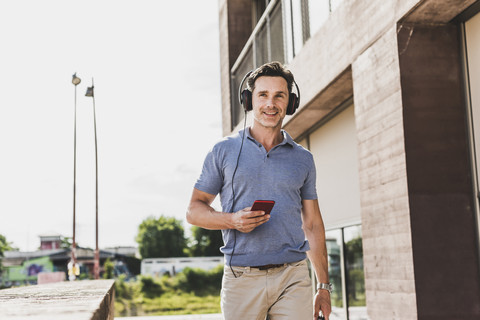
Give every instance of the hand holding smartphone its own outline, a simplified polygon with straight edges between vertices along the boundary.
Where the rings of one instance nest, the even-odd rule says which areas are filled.
[[[252,206],[251,211],[264,211],[266,215],[267,214],[270,214],[271,210],[272,210],[275,203],[275,201],[271,200],[255,200],[253,205]]]

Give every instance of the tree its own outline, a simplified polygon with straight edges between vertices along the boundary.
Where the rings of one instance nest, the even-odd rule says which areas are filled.
[[[209,230],[196,226],[192,226],[191,230],[192,234],[192,238],[191,244],[189,250],[191,256],[199,257],[204,256],[218,256],[222,255],[219,249],[224,244],[223,241],[222,234],[220,230]]]
[[[139,246],[139,251],[143,259],[144,258],[175,257],[185,256],[184,251],[186,247],[186,240],[184,236],[184,230],[181,221],[173,218],[166,217],[162,215],[157,219],[154,217],[150,217],[144,220],[139,226],[136,240]]]
[[[62,237],[60,247],[62,249],[71,249],[72,247],[73,242],[73,238],[71,237]],[[77,245],[78,247],[78,242]]]
[[[115,266],[113,262],[112,262],[108,257],[104,263],[104,271],[103,278],[106,279],[113,279],[114,277],[114,270]]]
[[[16,250],[16,248],[12,247],[12,244],[8,242],[7,243],[6,237],[0,234],[0,273],[1,273],[3,269],[2,266],[2,259],[4,255],[4,252],[7,251]]]
[[[365,306],[365,293],[364,282],[363,261],[363,257],[362,238],[359,236],[345,243],[346,259],[347,279],[348,287],[349,303],[353,306]]]

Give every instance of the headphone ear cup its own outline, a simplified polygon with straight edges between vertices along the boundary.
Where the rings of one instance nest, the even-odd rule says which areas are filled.
[[[289,100],[286,113],[287,115],[291,115],[295,113],[296,109],[297,109],[299,104],[299,100],[296,94],[294,93],[290,93]]]
[[[252,110],[252,94],[250,90],[246,89],[244,89],[241,94],[242,102],[242,104],[244,108],[247,112]]]

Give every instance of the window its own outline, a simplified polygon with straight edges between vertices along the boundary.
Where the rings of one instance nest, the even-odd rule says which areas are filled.
[[[465,80],[467,91],[466,93],[467,97],[466,101],[469,103],[469,131],[471,142],[471,151],[473,170],[475,173],[474,195],[477,200],[476,204],[477,218],[477,228],[480,233],[480,207],[479,203],[480,199],[480,114],[480,62],[478,58],[480,54],[480,41],[478,36],[480,32],[480,22],[479,3],[478,5],[470,7],[475,11],[473,16],[469,17],[463,24],[464,48],[464,56]]]
[[[330,281],[333,285],[333,291],[331,295],[332,311],[331,320],[340,319],[346,319],[346,314],[343,291],[344,283],[344,268],[343,238],[341,228],[326,232],[326,242],[328,255],[329,271],[329,277]]]
[[[331,296],[332,308],[331,320],[360,320],[367,319],[363,263],[363,258],[361,226],[357,225],[344,228],[332,230],[326,232],[326,240],[329,263],[329,276],[330,280],[333,285],[333,291]]]
[[[317,171],[317,179],[316,183],[320,206],[324,222],[327,229],[359,224],[361,220],[361,213],[357,142],[357,136],[355,122],[354,106],[349,101],[332,112],[329,118],[316,129],[309,134],[309,148],[313,155]]]
[[[312,35],[319,29],[328,18],[331,11],[330,8],[330,1],[326,0],[309,0],[308,3],[309,22],[310,26],[310,31]]]
[[[289,22],[291,25],[287,26],[287,37],[289,38],[287,47],[289,60],[293,59],[300,51],[307,40],[318,31],[331,14],[339,5],[344,0],[283,0],[286,4],[287,17],[289,17]]]
[[[253,23],[254,21],[253,29],[255,26],[260,20],[270,1],[271,0],[253,0]]]
[[[361,226],[354,226],[343,229],[344,237],[345,259],[346,281],[348,319],[366,319],[366,310],[365,287],[363,263],[362,234],[361,236]]]

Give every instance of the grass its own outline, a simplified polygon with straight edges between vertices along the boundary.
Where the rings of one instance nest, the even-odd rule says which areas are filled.
[[[220,297],[221,275],[223,268],[218,268],[208,272],[202,270],[192,269],[185,270],[174,277],[165,276],[161,278],[141,277],[134,281],[127,281],[123,278],[116,279],[115,286],[115,317],[132,316],[179,315],[184,314],[197,314],[220,313]],[[193,287],[192,283],[197,283]]]
[[[190,293],[183,293],[178,295],[166,294],[154,299],[149,299],[145,301],[144,312],[150,315],[168,315],[191,314],[220,313],[220,297],[208,295],[209,296],[200,297]]]

